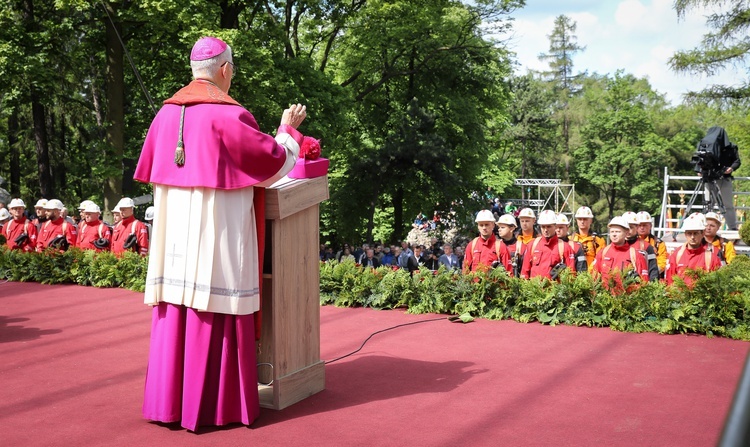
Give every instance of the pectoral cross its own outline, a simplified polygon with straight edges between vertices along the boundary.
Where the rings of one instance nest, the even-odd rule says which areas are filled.
[[[172,258],[172,267],[174,267],[174,262],[175,258],[182,258],[182,255],[180,255],[176,254],[176,244],[173,244],[173,249],[171,254],[166,254],[166,256]]]

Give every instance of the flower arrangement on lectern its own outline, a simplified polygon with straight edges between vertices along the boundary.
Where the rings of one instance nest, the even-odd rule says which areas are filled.
[[[297,179],[321,177],[327,174],[329,164],[329,160],[321,157],[321,151],[320,140],[314,138],[309,136],[305,136],[300,147],[299,156],[295,166],[288,175],[291,178]]]

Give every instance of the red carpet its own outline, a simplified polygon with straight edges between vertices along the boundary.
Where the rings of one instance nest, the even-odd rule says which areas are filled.
[[[147,422],[140,416],[150,323],[150,309],[141,303],[141,294],[121,290],[17,283],[0,284],[0,438],[3,446],[178,445],[303,445],[454,446],[458,445],[707,446],[717,443],[749,346],[746,342],[696,336],[616,333],[610,330],[480,320],[466,325],[442,320],[403,327],[374,336],[361,352],[326,366],[326,390],[282,411],[261,409],[261,417],[249,428],[237,425],[195,434],[179,428]],[[321,308],[322,358],[331,359],[357,349],[370,333],[401,323],[436,318],[432,315],[405,315],[402,311]]]

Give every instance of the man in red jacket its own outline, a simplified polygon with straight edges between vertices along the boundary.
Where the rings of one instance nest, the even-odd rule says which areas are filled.
[[[17,249],[26,252],[34,251],[37,237],[37,228],[25,215],[25,204],[21,199],[17,198],[11,200],[8,206],[11,215],[13,219],[9,221],[3,226],[2,233],[6,239],[6,244],[9,249]]]
[[[575,254],[571,246],[558,238],[555,233],[557,220],[555,212],[551,210],[544,210],[539,215],[537,221],[540,227],[541,235],[527,244],[523,258],[523,265],[521,271],[521,277],[527,279],[540,276],[556,280],[560,270],[566,267],[575,271]]]
[[[48,201],[44,207],[46,217],[46,221],[42,222],[36,245],[36,251],[41,252],[50,247],[65,251],[70,246],[76,246],[77,238],[77,230],[75,226],[65,221],[61,214],[64,206],[60,200],[54,199]]]
[[[110,249],[112,235],[109,226],[100,220],[100,215],[101,211],[98,205],[92,202],[84,204],[85,206],[81,211],[84,220],[79,224],[79,233],[77,246],[83,249],[101,251],[106,251]]]
[[[479,235],[467,245],[463,265],[463,272],[485,271],[500,266],[511,272],[510,263],[510,259],[506,245],[496,238],[493,232],[495,227],[495,220],[494,216],[490,210],[481,210],[477,215],[475,219],[479,231]]]
[[[692,213],[684,222],[682,228],[685,234],[686,242],[682,247],[673,251],[667,262],[665,272],[665,279],[668,284],[673,284],[675,276],[681,277],[689,287],[695,281],[691,277],[687,275],[687,270],[699,270],[712,271],[721,267],[721,262],[715,253],[711,250],[707,250],[708,245],[703,238],[703,234],[706,226],[706,220],[704,215],[700,213]]]
[[[643,282],[649,281],[649,274],[646,259],[632,246],[626,242],[626,237],[630,229],[628,221],[623,217],[619,216],[612,219],[608,225],[610,239],[611,243],[597,252],[595,259],[592,264],[590,271],[594,277],[600,277],[607,288],[611,288],[610,278],[616,278],[613,272],[623,273],[632,271],[641,278]]]
[[[116,254],[122,253],[128,250],[132,250],[144,256],[148,254],[149,249],[148,230],[145,224],[136,219],[133,214],[134,208],[134,203],[132,199],[127,197],[120,200],[115,208],[119,208],[122,219],[115,225],[112,237],[111,251]]]

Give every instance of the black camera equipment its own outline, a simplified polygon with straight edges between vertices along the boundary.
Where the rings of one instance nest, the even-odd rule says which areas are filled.
[[[709,198],[703,205],[703,213],[718,209],[723,215],[726,211],[725,205],[721,196],[717,180],[722,179],[724,167],[720,163],[722,151],[730,148],[732,144],[723,128],[715,126],[709,129],[705,137],[698,143],[696,151],[691,158],[691,163],[695,165],[695,170],[701,177],[687,205],[683,218],[690,214],[691,210],[698,195],[704,188],[707,189]]]

